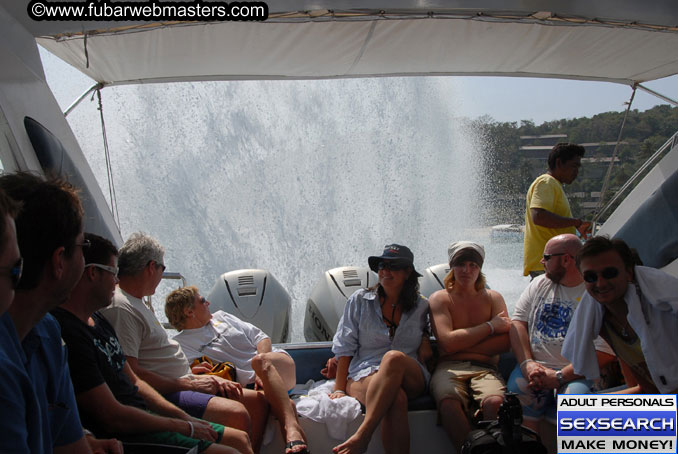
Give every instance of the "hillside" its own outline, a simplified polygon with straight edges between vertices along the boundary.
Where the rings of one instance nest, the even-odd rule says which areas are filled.
[[[550,147],[557,142],[570,142],[588,144],[585,158],[595,158],[593,163],[588,159],[584,160],[580,174],[576,181],[564,189],[570,198],[574,216],[590,217],[598,199],[624,116],[624,112],[607,112],[588,118],[563,119],[536,125],[532,121],[510,122],[497,122],[487,116],[471,122],[470,126],[479,133],[487,147],[484,156],[485,174],[491,176],[484,183],[485,187],[480,191],[484,196],[484,207],[483,220],[485,224],[510,223],[523,223],[525,195],[535,176],[545,171],[547,167],[546,160]],[[678,129],[678,109],[664,104],[642,112],[635,110],[630,111],[624,129],[605,200],[609,199],[620,186],[624,184],[640,165],[670,138]],[[564,137],[538,137],[555,135]]]

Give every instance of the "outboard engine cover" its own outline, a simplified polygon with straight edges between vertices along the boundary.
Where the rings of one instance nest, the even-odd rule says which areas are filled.
[[[446,262],[441,264],[432,266],[428,268],[422,273],[423,277],[419,279],[420,288],[420,292],[424,297],[428,298],[435,292],[444,288],[444,283],[443,283],[445,276],[450,272],[450,266]]]
[[[331,341],[335,333],[339,320],[342,316],[347,299],[357,290],[375,285],[378,281],[378,276],[367,267],[353,267],[348,266],[335,268],[325,272],[319,282],[315,285],[307,302],[304,323],[304,336],[307,342],[324,341]]]
[[[241,319],[258,327],[268,335],[273,343],[288,343],[290,336],[289,321],[291,310],[291,299],[288,293],[274,277],[271,273],[265,270],[250,269],[227,272],[221,275],[211,290],[208,297],[211,311],[223,310],[236,316]]]

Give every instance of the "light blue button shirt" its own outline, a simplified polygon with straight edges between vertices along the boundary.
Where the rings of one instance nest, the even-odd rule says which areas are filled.
[[[384,321],[377,292],[365,289],[361,289],[355,292],[348,300],[334,336],[332,350],[336,357],[351,356],[352,360],[349,366],[348,377],[356,381],[365,377],[378,370],[383,356],[388,350],[398,350],[417,360],[417,351],[426,330],[427,333],[429,308],[427,299],[420,295],[415,307],[408,312],[403,314],[392,341],[389,337],[389,329]],[[420,364],[426,383],[428,383],[430,375],[427,369]]]

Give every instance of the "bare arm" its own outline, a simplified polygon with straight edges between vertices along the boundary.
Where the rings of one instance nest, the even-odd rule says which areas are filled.
[[[174,379],[162,376],[156,373],[142,367],[138,363],[138,359],[130,356],[126,356],[127,362],[135,374],[161,394],[187,390],[201,392],[208,394],[217,394],[220,389],[217,382],[210,376],[201,376],[193,377],[193,379],[183,378]]]
[[[335,383],[334,392],[330,396],[333,398],[341,397],[341,393],[342,391],[345,395],[348,378],[348,370],[352,357],[348,356],[343,356],[338,358],[337,366],[336,379]]]
[[[426,364],[427,361],[433,356],[433,352],[429,336],[426,332],[424,334],[417,352],[417,358],[421,364]]]
[[[542,208],[530,208],[530,214],[533,222],[537,225],[548,228],[558,228],[575,227],[580,233],[583,236],[591,230],[591,223],[582,221],[581,219],[564,217],[551,212]]]
[[[447,295],[443,291],[434,293],[429,301],[432,317],[432,323],[437,340],[445,353],[453,353],[461,351],[467,351],[486,340],[490,342],[482,347],[485,348],[492,347],[486,350],[482,353],[492,355],[508,350],[509,346],[508,330],[510,321],[506,315],[506,308],[502,296],[495,292],[491,292],[492,302],[492,318],[487,322],[483,322],[474,326],[454,329],[451,315],[447,307]],[[497,341],[488,339],[494,333],[498,337]]]
[[[88,443],[85,436],[81,439],[73,443],[61,446],[56,446],[52,449],[54,454],[91,454],[92,452]]]
[[[579,227],[582,223],[581,219],[564,217],[542,208],[530,208],[530,214],[533,222],[537,225],[548,228],[552,228]]]
[[[124,373],[129,377],[131,382],[138,388],[138,392],[143,398],[150,410],[160,415],[186,420],[191,419],[190,416],[160,395],[155,389],[136,375],[130,366],[128,361],[126,362],[123,369]]]
[[[272,352],[272,343],[270,339],[271,338],[267,338],[262,340],[257,344],[257,353],[265,353]]]
[[[104,383],[88,391],[75,395],[79,407],[85,413],[96,419],[101,426],[105,427],[112,433],[137,433],[169,431],[191,436],[191,427],[187,421],[155,415],[141,409],[121,404],[117,401],[107,385]],[[215,441],[218,434],[206,423],[196,421],[192,422],[194,430],[193,437],[210,441]],[[107,409],[102,412],[102,408]]]

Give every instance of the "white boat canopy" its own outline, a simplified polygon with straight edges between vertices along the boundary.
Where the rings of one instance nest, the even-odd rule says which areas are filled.
[[[264,22],[155,23],[135,22],[35,22],[26,13],[27,0],[3,0],[5,8],[35,36],[40,44],[96,81],[105,85],[201,80],[304,79],[426,75],[464,75],[519,76],[608,81],[630,85],[678,74],[678,7],[675,0],[541,0],[412,0],[388,1],[388,8],[375,1],[332,0],[269,0],[269,19]]]

